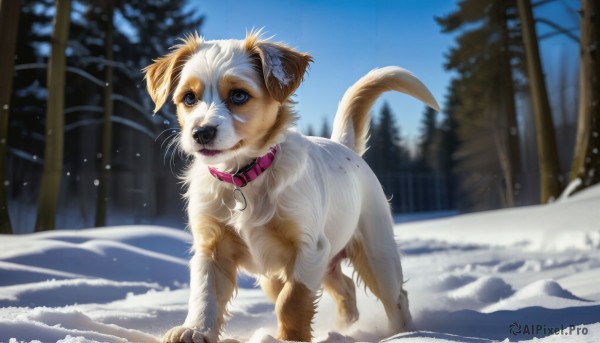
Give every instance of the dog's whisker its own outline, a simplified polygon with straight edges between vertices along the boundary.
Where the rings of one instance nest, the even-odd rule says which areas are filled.
[[[169,151],[172,147],[174,145],[178,144],[178,134],[176,133],[168,137],[161,145],[161,147],[168,141],[164,156],[163,161],[163,163],[166,163],[166,158],[169,153]]]
[[[155,142],[157,142],[160,137],[166,132],[169,131],[173,131],[177,129],[174,128],[168,128],[164,130],[160,133],[159,133],[155,139]]]
[[[177,133],[172,133],[172,134],[167,137],[167,138],[163,140],[160,147],[163,149],[165,144],[167,144],[167,151],[170,145],[177,136]]]

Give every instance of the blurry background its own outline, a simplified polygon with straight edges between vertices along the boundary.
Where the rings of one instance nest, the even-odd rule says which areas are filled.
[[[1,0],[0,94],[2,117],[0,123],[0,228],[1,232],[27,233],[36,230],[144,223],[184,227],[186,223],[179,175],[186,162],[172,144],[178,130],[174,109],[171,105],[152,115],[153,104],[146,92],[141,70],[177,43],[177,38],[196,30],[208,39],[243,38],[247,30],[263,28],[267,35],[313,55],[316,59],[297,95],[300,128],[305,134],[328,136],[337,105],[347,87],[372,68],[395,64],[413,71],[431,90],[443,109],[438,114],[405,95],[387,93],[373,106],[370,147],[365,157],[379,178],[396,214],[453,214],[540,203],[556,199],[570,180],[581,179],[579,189],[597,182],[598,124],[598,24],[583,14],[598,8],[596,0],[511,0],[295,1],[255,1],[250,4],[238,1],[167,0],[57,0]]]

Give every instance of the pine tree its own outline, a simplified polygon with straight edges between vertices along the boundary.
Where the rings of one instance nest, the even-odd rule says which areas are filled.
[[[433,150],[436,137],[439,134],[436,121],[437,113],[436,111],[428,107],[427,106],[423,114],[423,118],[421,122],[420,134],[416,160],[416,168],[421,171],[426,171],[434,169],[432,165],[436,164],[436,157]]]
[[[85,16],[86,20],[81,26],[79,37],[84,43],[81,52],[86,58],[82,59],[82,68],[93,69],[98,77],[107,82],[108,87],[103,87],[105,94],[103,98],[96,97],[87,101],[104,105],[105,113],[103,124],[105,131],[103,137],[96,137],[101,148],[94,147],[83,154],[95,156],[99,152],[100,159],[96,160],[95,168],[99,173],[96,206],[96,226],[106,225],[105,219],[109,205],[115,206],[121,204],[128,208],[139,201],[141,195],[144,199],[143,203],[154,203],[158,197],[156,193],[166,187],[158,187],[154,179],[161,177],[159,171],[166,167],[162,160],[178,161],[177,156],[160,158],[162,142],[156,142],[153,136],[164,138],[169,135],[159,135],[169,123],[176,123],[174,108],[170,104],[156,115],[151,115],[151,111],[144,108],[151,108],[150,100],[143,87],[138,87],[143,83],[141,69],[151,63],[152,59],[163,54],[185,34],[198,31],[203,19],[190,10],[184,10],[187,0],[167,1],[160,0],[142,1],[122,1],[112,0],[114,7],[114,13],[127,22],[128,31],[120,31],[118,26],[113,33],[112,51],[108,50],[107,42],[110,31],[105,29],[109,17],[105,6],[98,6],[96,2],[91,1]],[[119,186],[126,179],[122,178],[112,180],[110,174],[121,171],[143,173],[143,177],[135,178],[133,187],[143,190],[143,194],[138,195],[123,191],[129,188]],[[132,121],[143,127],[132,131],[130,127],[111,124],[109,118]],[[112,83],[108,78],[107,71],[112,71]],[[152,132],[149,137],[140,131]],[[115,156],[115,148],[122,153]],[[112,115],[106,112],[112,106]],[[158,171],[151,174],[147,170]],[[112,57],[108,57],[108,52],[112,53]]]
[[[446,177],[446,188],[448,191],[448,197],[450,204],[450,208],[455,208],[466,207],[458,203],[457,190],[457,175],[458,173],[456,159],[456,153],[459,145],[458,134],[458,121],[456,120],[457,112],[460,108],[461,104],[460,99],[457,93],[458,87],[453,84],[458,81],[454,80],[450,84],[448,95],[446,96],[442,122],[440,126],[441,136],[437,145],[437,158],[439,165],[439,169]],[[468,207],[473,208],[473,206]]]
[[[365,155],[365,159],[378,176],[383,179],[385,175],[407,170],[410,165],[410,156],[407,148],[403,146],[403,141],[399,131],[399,127],[396,125],[394,116],[387,102],[385,102],[381,108],[377,122],[371,126],[371,132],[369,141],[370,145],[369,149]]]
[[[520,66],[522,48],[519,37],[511,28],[515,18],[515,1],[496,0],[492,1],[462,0],[457,11],[444,17],[436,18],[444,32],[461,32],[456,40],[458,45],[453,47],[448,54],[446,68],[457,72],[458,76],[452,84],[453,90],[462,100],[455,110],[455,118],[460,139],[457,153],[464,172],[486,173],[494,180],[493,174],[502,173],[503,179],[493,187],[499,190],[504,206],[515,205],[514,190],[520,170],[520,156],[516,115],[515,98],[515,66]],[[496,151],[495,156],[489,151]],[[491,188],[486,185],[485,189]]]
[[[323,119],[323,123],[321,127],[321,130],[319,136],[325,138],[330,138],[331,136],[331,131],[327,117],[324,117]]]

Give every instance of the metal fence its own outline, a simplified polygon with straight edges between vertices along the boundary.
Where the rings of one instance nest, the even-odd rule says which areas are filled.
[[[453,178],[451,174],[433,173],[426,173],[404,172],[402,173],[388,173],[379,176],[380,182],[391,204],[393,213],[431,212],[451,210],[455,209],[455,205],[453,187]]]

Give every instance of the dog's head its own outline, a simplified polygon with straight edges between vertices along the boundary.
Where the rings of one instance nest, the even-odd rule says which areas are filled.
[[[161,108],[172,94],[177,110],[178,120],[181,126],[181,147],[186,153],[194,156],[209,165],[215,165],[238,159],[251,158],[267,151],[294,121],[294,115],[287,106],[290,97],[300,84],[307,68],[312,59],[308,54],[300,53],[284,45],[261,39],[258,33],[249,33],[244,40],[227,40],[205,41],[197,35],[188,36],[168,54],[158,59],[145,69],[148,91],[156,105],[155,112]]]

